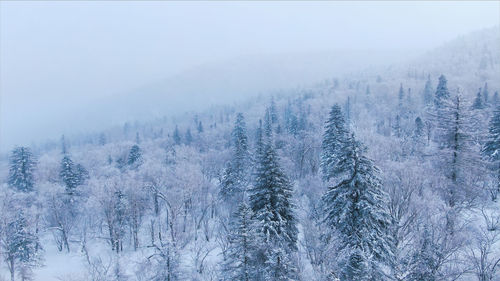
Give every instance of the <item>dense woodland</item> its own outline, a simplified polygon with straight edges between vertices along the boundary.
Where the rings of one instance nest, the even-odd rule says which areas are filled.
[[[113,280],[403,280],[408,281],[457,280],[500,281],[500,79],[500,38],[497,27],[459,38],[415,60],[384,68],[370,69],[324,80],[312,86],[272,92],[232,106],[217,106],[202,112],[193,112],[144,123],[130,122],[121,127],[92,134],[62,137],[58,141],[13,149],[1,163],[0,210],[0,280]],[[65,265],[60,263],[76,263],[71,272],[54,270]],[[53,271],[42,273],[49,264]]]

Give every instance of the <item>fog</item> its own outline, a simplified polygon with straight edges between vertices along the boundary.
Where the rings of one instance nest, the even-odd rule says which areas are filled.
[[[0,8],[0,151],[5,151],[17,144],[22,145],[83,131],[101,129],[129,120],[150,118],[188,110],[201,109],[207,105],[237,101],[249,96],[280,88],[293,87],[369,66],[398,62],[437,46],[462,34],[499,24],[499,2],[411,2],[233,2],[83,2],[2,2]]]

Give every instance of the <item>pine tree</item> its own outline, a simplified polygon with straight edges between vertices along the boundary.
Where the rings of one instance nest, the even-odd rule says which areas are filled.
[[[257,265],[257,251],[260,246],[261,238],[257,232],[258,227],[253,218],[253,212],[246,202],[244,202],[239,205],[238,210],[234,215],[233,221],[231,223],[231,229],[229,235],[229,241],[230,243],[226,255],[226,262],[223,266],[225,280],[230,280],[247,281],[256,280],[258,275],[259,275]]]
[[[438,262],[439,257],[438,248],[437,250],[438,245],[434,245],[430,232],[427,226],[423,230],[422,236],[419,242],[418,247],[412,257],[412,261],[409,266],[410,272],[407,278],[408,281],[433,281],[438,280],[437,272],[439,267]]]
[[[323,197],[326,215],[324,222],[339,234],[339,243],[338,263],[340,280],[384,280],[384,275],[381,264],[389,265],[393,259],[393,242],[390,235],[391,221],[387,206],[388,198],[383,190],[378,176],[379,170],[371,161],[363,155],[363,150],[360,143],[355,140],[354,136],[350,136],[344,149],[344,154],[338,165],[340,170],[346,171],[343,177],[339,178],[339,183],[329,189]]]
[[[434,98],[434,102],[435,108],[441,108],[444,100],[448,100],[450,98],[450,94],[447,87],[447,80],[445,76],[441,75],[439,78],[438,86],[437,87]]]
[[[221,184],[221,190],[220,192],[223,197],[228,198],[240,194],[245,191],[248,180],[249,156],[248,145],[248,139],[246,133],[246,126],[243,115],[244,114],[238,113],[232,133],[232,139],[233,149],[232,158],[225,170]]]
[[[11,275],[11,280],[14,280],[15,271],[17,271],[23,280],[31,280],[32,268],[38,266],[41,258],[40,255],[40,250],[41,250],[38,237],[34,232],[30,230],[28,223],[23,213],[21,211],[12,222],[8,223],[5,232],[6,243],[4,245],[4,256],[8,264]]]
[[[190,145],[192,143],[193,139],[190,129],[191,128],[188,128],[185,135],[185,141],[186,145]]]
[[[432,83],[430,77],[430,75],[428,75],[428,78],[425,85],[423,93],[424,103],[426,105],[432,104],[431,103],[433,99],[432,94]]]
[[[74,163],[73,162],[68,155],[64,155],[61,161],[60,173],[59,174],[61,179],[65,185],[66,189],[67,194],[74,194],[78,179],[76,174],[75,171]]]
[[[264,152],[260,157],[256,174],[256,182],[250,191],[250,205],[254,214],[255,220],[259,222],[259,227],[258,232],[263,236],[264,242],[264,260],[260,261],[260,265],[265,269],[268,280],[286,280],[293,279],[295,275],[295,269],[294,264],[291,258],[297,249],[297,237],[298,231],[296,225],[296,220],[293,209],[294,205],[292,202],[292,188],[291,184],[279,165],[279,159],[274,149],[270,143],[266,143]]]
[[[489,128],[488,133],[487,140],[482,149],[482,153],[488,160],[491,164],[491,168],[493,172],[496,176],[497,183],[496,190],[494,188],[491,193],[492,200],[496,200],[498,195],[500,192],[500,107],[497,107],[494,112],[494,114],[489,123]]]
[[[400,87],[398,94],[398,104],[399,112],[401,113],[403,112],[404,100],[404,92],[402,83],[401,82]]]
[[[475,99],[474,100],[474,104],[473,102],[472,108],[477,110],[478,109],[483,109],[484,107],[484,102],[483,97],[481,92],[481,88],[479,88],[479,90],[477,94]]]
[[[181,139],[179,131],[177,125],[176,125],[173,135],[173,139],[175,144],[178,145],[180,145],[181,141]]]
[[[331,109],[327,122],[326,120],[325,131],[323,135],[321,161],[321,166],[324,180],[327,181],[336,176],[335,170],[341,153],[348,135],[344,118],[340,105],[336,104]]]
[[[9,175],[8,182],[9,186],[19,191],[25,192],[29,192],[33,191],[34,187],[34,172],[36,165],[36,161],[30,149],[26,147],[16,147],[12,152],[10,159]]]
[[[199,121],[197,127],[197,129],[198,133],[202,133],[204,131],[203,126],[201,121]]]
[[[492,101],[493,108],[494,106],[495,108],[499,105],[498,101],[499,103],[499,96],[498,91],[495,91]]]
[[[269,108],[269,112],[272,125],[278,123],[278,116],[276,104],[274,100],[274,97],[272,97],[271,102],[271,104]]]
[[[488,85],[486,82],[483,88],[482,96],[484,97],[484,104],[487,105],[488,105],[489,101],[489,96]]]
[[[131,148],[128,155],[127,164],[130,166],[137,167],[141,162],[142,158],[142,154],[140,148],[137,144],[136,144],[131,147]]]

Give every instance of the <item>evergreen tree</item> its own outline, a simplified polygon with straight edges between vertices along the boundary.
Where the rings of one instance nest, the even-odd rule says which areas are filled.
[[[269,143],[265,145],[264,152],[260,157],[256,173],[256,183],[250,191],[250,205],[254,214],[255,220],[259,222],[258,232],[262,235],[264,240],[263,245],[264,258],[260,262],[259,266],[265,268],[267,278],[270,280],[289,280],[294,278],[295,274],[295,270],[294,263],[291,258],[297,249],[297,237],[298,231],[296,225],[296,220],[293,209],[294,205],[292,202],[292,188],[291,184],[279,165],[279,159],[272,145]]]
[[[180,145],[181,141],[181,139],[179,131],[177,125],[176,125],[173,135],[173,139],[175,144],[178,145]]]
[[[201,121],[199,121],[197,127],[197,129],[198,133],[202,133],[204,131],[203,126]]]
[[[400,87],[398,94],[398,107],[401,114],[403,112],[404,100],[404,92],[402,83],[401,82]]]
[[[256,280],[259,273],[259,268],[257,268],[257,251],[260,246],[261,238],[257,232],[258,227],[253,218],[253,212],[246,202],[244,202],[239,205],[238,210],[234,215],[234,219],[231,223],[231,229],[229,235],[229,240],[230,244],[227,250],[226,261],[223,267],[224,275],[225,280],[230,280],[247,281]]]
[[[13,281],[16,270],[23,280],[31,280],[32,268],[38,266],[41,258],[40,255],[40,250],[41,250],[38,237],[34,232],[30,230],[28,222],[21,211],[12,222],[8,223],[5,232],[6,243],[4,245],[4,256],[8,264],[8,267],[11,274],[11,280]]]
[[[423,230],[422,236],[418,244],[418,247],[413,255],[411,263],[409,267],[410,271],[407,281],[434,281],[438,280],[437,272],[439,267],[438,263],[439,255],[438,250],[438,246],[433,243],[431,235],[429,230],[427,226]]]
[[[486,82],[483,88],[482,96],[484,97],[484,104],[487,105],[488,105],[489,101],[489,96],[488,85]]]
[[[491,164],[491,168],[494,174],[497,181],[496,189],[492,190],[491,194],[492,200],[496,200],[498,195],[500,192],[500,107],[497,107],[494,112],[493,116],[489,123],[489,128],[488,133],[487,140],[482,149],[482,154],[488,159]]]
[[[439,79],[438,85],[435,93],[434,100],[435,108],[441,108],[444,100],[448,100],[450,98],[450,94],[447,87],[447,80],[445,76],[441,75]]]
[[[477,94],[475,100],[474,98],[474,102],[472,106],[473,109],[483,109],[484,107],[484,102],[481,91],[481,88],[479,88],[479,90]]]
[[[274,100],[274,97],[272,97],[271,102],[271,104],[269,108],[269,112],[272,125],[278,123],[278,116],[276,104]]]
[[[494,107],[496,108],[499,104],[498,101],[499,103],[499,98],[498,91],[495,91],[494,95],[492,100],[493,106]]]
[[[137,144],[136,144],[132,146],[129,152],[128,157],[127,164],[130,166],[134,166],[134,167],[140,164],[142,159],[142,154],[140,148]]]
[[[10,159],[9,175],[8,182],[9,185],[19,191],[26,192],[33,191],[34,187],[34,172],[36,165],[36,161],[30,149],[26,147],[16,147],[12,152]]]
[[[326,121],[325,130],[322,143],[321,166],[324,180],[327,181],[334,177],[335,177],[335,170],[346,141],[348,133],[342,111],[339,105],[335,104],[331,109],[328,120]]]
[[[388,198],[382,188],[378,175],[379,171],[372,161],[364,156],[361,144],[351,136],[347,141],[342,158],[338,164],[338,169],[346,172],[339,179],[339,183],[329,188],[323,198],[326,215],[324,220],[329,227],[336,230],[339,236],[338,268],[340,269],[339,276],[341,280],[385,280],[382,264],[389,265],[393,259],[393,242],[390,235],[391,223],[390,217],[387,207]]]
[[[191,128],[188,128],[185,135],[185,141],[186,145],[190,145],[192,143],[193,139],[190,129]]]
[[[432,89],[432,83],[430,77],[430,75],[428,75],[428,78],[425,85],[423,93],[424,103],[426,105],[432,104],[431,103],[433,99],[432,94],[433,96]]]
[[[238,113],[232,133],[232,141],[233,149],[232,158],[229,162],[224,173],[222,182],[221,183],[221,195],[224,197],[229,198],[242,192],[245,191],[248,180],[249,156],[248,145],[248,139],[246,133],[246,126],[243,115],[244,114]]]
[[[75,171],[75,166],[73,162],[68,155],[64,155],[61,161],[60,173],[59,174],[61,179],[65,185],[66,189],[66,192],[71,195],[75,193],[75,190],[79,180],[78,181],[77,175]]]

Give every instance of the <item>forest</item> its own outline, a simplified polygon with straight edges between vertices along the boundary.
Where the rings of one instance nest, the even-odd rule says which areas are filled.
[[[0,159],[0,280],[103,280],[239,280],[244,281],[257,280],[397,280],[404,281],[463,280],[491,281],[500,280],[500,90],[500,34],[496,27],[474,32],[451,41],[413,60],[374,68],[368,68],[321,80],[311,85],[272,91],[233,104],[221,105],[143,122],[129,122],[105,130],[74,135],[62,135],[58,140],[16,147]]]

